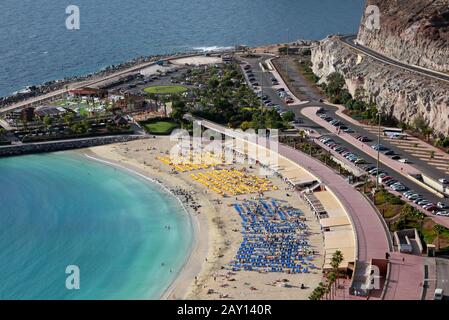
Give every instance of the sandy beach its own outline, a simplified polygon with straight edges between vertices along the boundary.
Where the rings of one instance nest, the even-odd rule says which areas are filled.
[[[180,173],[174,172],[171,167],[157,160],[156,157],[165,155],[173,144],[168,137],[157,137],[124,143],[97,147],[80,151],[85,155],[142,175],[160,183],[177,196],[184,205],[191,217],[195,235],[193,247],[189,258],[175,280],[161,297],[163,299],[306,299],[322,279],[323,251],[323,238],[319,223],[306,205],[289,187],[281,178],[269,176],[270,181],[279,189],[265,192],[264,197],[270,197],[286,202],[291,206],[304,212],[309,232],[309,241],[316,254],[314,264],[319,268],[305,274],[269,273],[260,273],[256,271],[231,271],[226,267],[234,258],[243,239],[241,232],[241,219],[231,205],[236,202],[256,198],[255,194],[224,198],[208,189],[191,178],[189,172]],[[259,172],[258,168],[247,165],[235,164],[231,167],[256,176]],[[305,285],[305,289],[300,289],[301,285]],[[203,169],[196,172],[208,171]]]

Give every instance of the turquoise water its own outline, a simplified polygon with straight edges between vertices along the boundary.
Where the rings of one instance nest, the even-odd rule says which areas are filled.
[[[157,299],[168,286],[187,259],[192,240],[192,230],[190,220],[178,201],[158,186],[124,172],[87,159],[75,153],[67,152],[0,159],[0,299]],[[65,270],[68,265],[77,265],[80,269],[80,290],[68,291],[65,286],[66,278]],[[166,229],[167,224],[171,226],[170,230]]]

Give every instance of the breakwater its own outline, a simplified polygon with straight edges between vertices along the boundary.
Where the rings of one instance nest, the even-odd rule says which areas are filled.
[[[70,140],[47,142],[13,145],[0,147],[0,157],[18,156],[27,154],[52,152],[68,150],[86,148],[108,144],[125,142],[144,138],[143,136],[135,135],[122,135],[118,136],[98,137]]]

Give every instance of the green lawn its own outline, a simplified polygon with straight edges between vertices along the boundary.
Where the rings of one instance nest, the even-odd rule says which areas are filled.
[[[172,85],[168,86],[153,86],[145,88],[144,90],[146,93],[162,95],[175,94],[177,94],[185,92],[188,90],[186,87],[179,85]]]
[[[174,129],[178,128],[178,124],[174,122],[168,121],[158,121],[154,122],[150,122],[142,123],[141,124],[150,134],[163,135],[169,135]]]

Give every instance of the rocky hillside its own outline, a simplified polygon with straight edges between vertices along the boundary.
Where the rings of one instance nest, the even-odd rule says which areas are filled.
[[[449,73],[449,0],[367,0],[367,5],[377,5],[380,10],[380,29],[366,27],[366,22],[371,17],[372,13],[365,13],[359,30],[358,39],[360,43],[395,59],[411,64]]]
[[[363,89],[366,100],[373,99],[383,112],[399,120],[412,125],[415,118],[420,117],[424,118],[436,133],[449,137],[449,83],[430,79],[424,76],[420,76],[410,72],[384,65],[376,60],[360,54],[356,51],[346,46],[335,37],[331,37],[321,42],[319,46],[312,50],[313,71],[322,81],[326,81],[327,76],[336,71],[343,75],[350,93],[354,96],[357,89]]]

